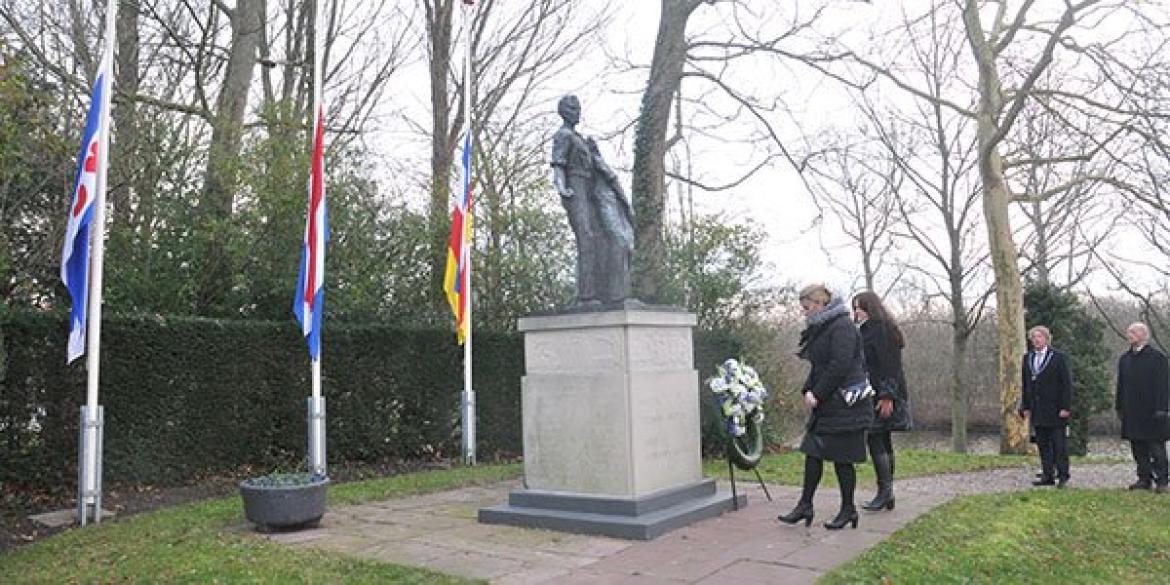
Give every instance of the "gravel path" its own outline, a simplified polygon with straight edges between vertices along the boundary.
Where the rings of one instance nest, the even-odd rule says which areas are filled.
[[[936,495],[955,497],[965,495],[1038,489],[1031,485],[1039,470],[1039,464],[1025,468],[1016,468],[940,475],[896,480],[895,487],[897,493]],[[1068,488],[1126,488],[1135,478],[1133,464],[1087,464],[1071,466]]]

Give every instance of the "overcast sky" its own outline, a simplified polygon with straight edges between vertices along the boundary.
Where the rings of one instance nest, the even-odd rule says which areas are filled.
[[[822,280],[838,288],[852,291],[861,285],[859,256],[844,238],[833,216],[825,216],[823,224],[817,224],[818,207],[802,182],[787,162],[778,159],[747,181],[730,190],[715,192],[693,191],[694,203],[700,211],[723,214],[729,222],[751,218],[769,233],[763,256],[770,267],[765,274],[768,284],[800,284]],[[579,129],[585,134],[611,138],[600,141],[603,154],[614,168],[627,170],[632,166],[632,125],[646,80],[646,69],[622,74],[611,65],[613,57],[624,57],[644,68],[651,60],[658,22],[659,2],[654,0],[615,1],[616,14],[604,36],[605,53],[579,63],[574,72],[557,78],[545,90],[545,101],[533,106],[547,114],[555,110],[555,96],[575,92],[583,102],[583,119]],[[790,111],[771,120],[794,148],[799,149],[802,133],[831,124],[848,125],[858,117],[844,89],[809,69],[776,64],[774,58],[768,63],[755,63],[736,78],[742,83],[782,95]],[[694,140],[692,154],[704,182],[723,183],[734,178],[759,160],[759,148],[734,138],[747,134],[744,128],[727,127],[728,141]],[[402,78],[408,80],[394,96],[407,115],[420,122],[430,117],[424,64],[416,63]],[[379,133],[376,149],[398,159],[425,157],[429,149],[417,133],[400,130]],[[840,4],[846,8],[830,16],[836,24],[848,27],[897,16],[888,2]],[[690,34],[710,24],[702,21],[718,12],[701,5],[687,30]],[[1138,256],[1137,239],[1119,241],[1118,252]],[[693,97],[704,89],[689,79],[684,85],[684,94]],[[596,0],[581,0],[580,10],[590,10]],[[547,133],[550,137],[558,122],[552,117]],[[671,192],[669,205],[677,205],[677,192]],[[627,125],[631,129],[619,137],[614,134]]]

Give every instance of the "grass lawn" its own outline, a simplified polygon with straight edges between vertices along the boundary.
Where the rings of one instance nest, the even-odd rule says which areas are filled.
[[[240,530],[244,524],[241,499],[235,497],[190,504],[68,531],[0,557],[0,574],[6,583],[144,582],[157,583],[464,583],[475,582],[419,569],[352,559],[335,553],[285,547]],[[329,504],[339,505],[404,496],[502,480],[519,476],[521,465],[495,465],[416,473],[330,486]]]
[[[1034,466],[1038,467],[1039,463],[1037,456],[1011,455],[977,455],[925,450],[897,450],[896,455],[896,478],[918,477],[938,474]],[[803,475],[804,455],[795,451],[778,454],[765,455],[758,468],[765,482],[786,485],[801,485]],[[728,473],[726,460],[708,460],[703,463],[706,476],[726,478]],[[858,484],[863,486],[874,485],[876,481],[871,463],[857,465]],[[830,463],[826,463],[821,485],[837,486],[837,482]],[[1072,463],[1109,462],[1113,460],[1098,458],[1073,457]],[[737,478],[754,479],[752,472],[737,472]]]
[[[854,563],[831,575],[829,582],[878,582],[887,575],[896,583],[935,582],[952,577],[957,582],[969,582],[964,575],[981,582],[1033,582],[1049,580],[1091,582],[1143,582],[1141,570],[1170,564],[1170,498],[1130,492],[1067,490],[967,498],[944,506],[916,521]],[[470,581],[425,570],[355,559],[335,553],[286,547],[248,533],[238,496],[190,504],[68,531],[0,557],[0,574],[5,582],[29,583],[128,582],[203,583],[466,583]],[[346,505],[493,482],[520,476],[522,466],[514,464],[424,472],[330,486],[329,504]],[[1035,457],[956,454],[907,449],[898,453],[898,477],[1036,465]],[[767,455],[759,468],[767,481],[780,484],[799,484],[804,458],[798,453]],[[703,463],[708,476],[726,477],[726,462],[713,460]],[[862,484],[874,482],[870,465],[861,465],[858,472]],[[824,481],[835,484],[834,474],[827,470]]]
[[[944,505],[913,522],[855,560],[825,576],[820,583],[1093,583],[1170,583],[1170,497],[1146,492],[1072,489],[1034,491],[965,497]]]

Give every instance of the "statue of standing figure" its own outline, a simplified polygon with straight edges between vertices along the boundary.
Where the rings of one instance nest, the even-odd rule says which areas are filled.
[[[554,134],[552,150],[553,183],[560,196],[576,239],[577,253],[576,275],[577,291],[573,304],[579,307],[589,307],[617,303],[631,297],[630,266],[634,241],[633,214],[630,204],[614,172],[603,159],[594,140],[580,135],[575,129],[580,120],[581,107],[576,95],[566,95],[558,102],[558,111],[565,124]]]

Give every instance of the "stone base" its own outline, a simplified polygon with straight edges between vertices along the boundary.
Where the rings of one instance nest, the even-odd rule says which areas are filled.
[[[543,491],[609,497],[636,498],[702,481],[698,376],[694,368],[692,331],[697,317],[681,311],[615,311],[521,318],[518,329],[524,333],[526,372],[521,385],[525,487]]]
[[[574,303],[558,309],[534,312],[528,317],[543,317],[596,312],[621,311],[645,311],[675,313],[686,313],[685,309],[674,305],[649,304],[634,298],[629,298],[618,301],[609,302],[591,301],[584,303]]]
[[[77,508],[70,508],[28,516],[29,520],[41,525],[51,528],[58,528],[78,524],[78,517]],[[100,513],[101,519],[106,520],[113,519],[116,515],[112,511],[103,509]]]
[[[584,534],[600,535],[635,540],[649,540],[668,532],[702,520],[718,516],[737,507],[730,494],[717,491],[715,480],[703,480],[689,485],[668,489],[638,497],[619,497],[534,490],[515,490],[510,493],[509,504],[479,509],[478,519],[481,523],[500,524]],[[746,495],[738,494],[738,508],[748,505]]]

